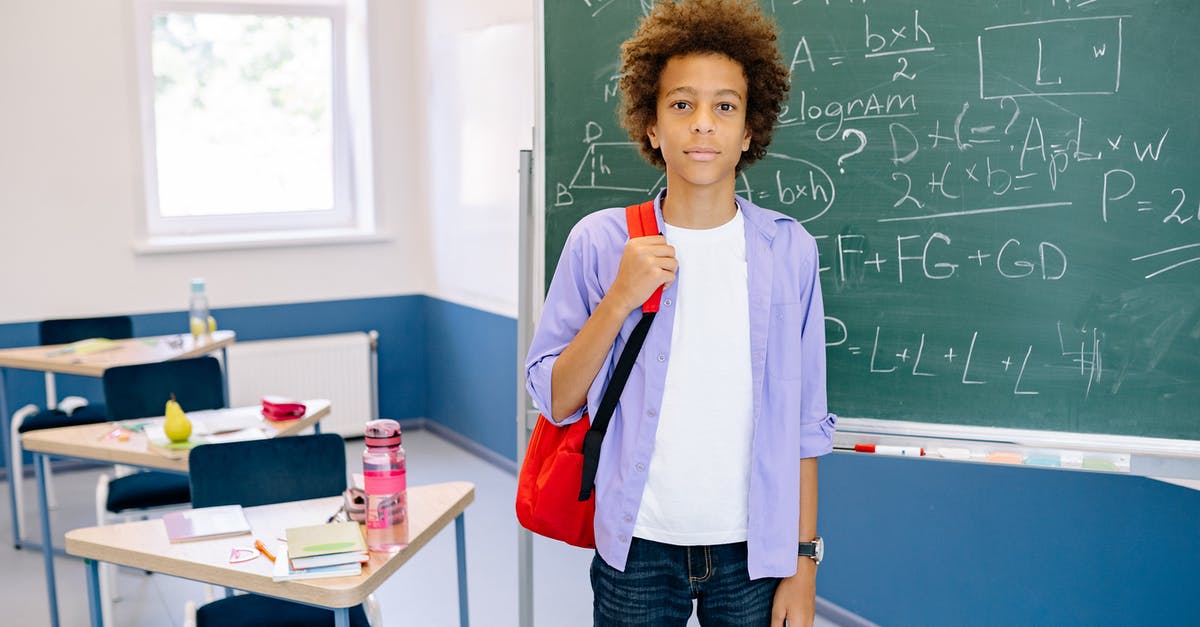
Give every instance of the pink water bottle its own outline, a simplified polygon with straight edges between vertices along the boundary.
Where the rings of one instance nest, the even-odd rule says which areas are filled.
[[[367,499],[366,522],[366,540],[370,550],[391,552],[402,549],[409,544],[406,487],[405,451],[401,445],[400,427],[396,421],[388,419],[367,421],[365,429],[366,448],[363,454],[364,486]]]

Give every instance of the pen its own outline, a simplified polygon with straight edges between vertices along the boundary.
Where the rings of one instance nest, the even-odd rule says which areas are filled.
[[[326,522],[327,524],[332,522],[343,512],[345,508],[344,504],[328,518]]]
[[[855,444],[854,449],[857,452],[899,456],[924,456],[925,452],[923,448],[918,447],[896,446],[869,444]]]
[[[275,557],[266,547],[260,540],[256,539],[255,542],[255,546],[263,555],[267,557],[270,561],[275,562]]]

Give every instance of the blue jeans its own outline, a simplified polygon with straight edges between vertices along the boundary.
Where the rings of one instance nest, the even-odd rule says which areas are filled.
[[[731,627],[769,626],[774,593],[779,580],[772,578],[749,580],[747,565],[747,546],[745,542],[710,546],[676,546],[633,537],[625,571],[621,572],[608,565],[597,552],[592,562],[590,574],[594,598],[594,625],[598,627],[669,626],[685,626],[692,612],[692,599],[697,599],[697,613],[700,623],[706,627],[730,626]]]

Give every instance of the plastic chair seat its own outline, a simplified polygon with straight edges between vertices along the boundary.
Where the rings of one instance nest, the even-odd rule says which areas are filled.
[[[333,610],[314,607],[258,595],[243,594],[217,600],[198,608],[196,615],[196,627],[257,627],[334,626],[335,622]],[[370,627],[362,604],[349,609],[349,622],[352,627]]]
[[[107,421],[106,407],[102,404],[90,404],[78,408],[73,413],[69,414],[61,410],[44,410],[26,418],[18,429],[19,433],[44,429],[92,424]]]
[[[189,503],[191,499],[188,476],[163,472],[150,471],[135,473],[114,479],[109,484],[106,508],[115,513],[130,509],[140,509]]]

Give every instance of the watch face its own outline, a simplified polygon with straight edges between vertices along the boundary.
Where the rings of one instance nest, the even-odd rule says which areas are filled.
[[[823,538],[817,536],[812,542],[803,542],[799,543],[798,555],[808,557],[812,559],[818,564],[823,560],[824,554]]]

